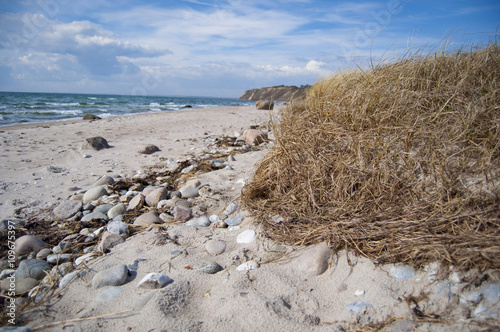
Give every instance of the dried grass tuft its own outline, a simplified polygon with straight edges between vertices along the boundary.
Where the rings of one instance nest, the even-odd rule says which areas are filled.
[[[378,66],[369,71],[341,73],[330,79],[319,82],[312,87],[305,104],[291,105],[284,111],[280,123],[275,126],[275,146],[260,163],[253,179],[243,191],[242,200],[262,225],[265,235],[280,242],[295,245],[303,245],[326,241],[336,250],[349,248],[379,263],[404,262],[419,265],[433,260],[465,268],[476,267],[482,269],[500,267],[500,84],[500,48],[493,44],[477,51],[411,55],[391,64]]]

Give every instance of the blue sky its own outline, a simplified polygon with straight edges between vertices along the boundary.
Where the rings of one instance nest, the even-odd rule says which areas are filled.
[[[61,0],[0,0],[0,91],[100,93],[141,95],[238,97],[247,89],[276,85],[295,85],[310,84],[341,69],[357,66],[366,68],[370,62],[389,61],[410,50],[414,51],[424,46],[431,48],[448,37],[452,46],[464,43],[479,45],[495,39],[500,30],[500,1],[426,0],[338,1],[316,0],[226,0],[132,1],[100,0],[77,1]]]

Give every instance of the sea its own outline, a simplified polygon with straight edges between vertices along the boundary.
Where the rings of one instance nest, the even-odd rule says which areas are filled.
[[[235,99],[204,97],[178,97],[111,95],[89,94],[48,93],[0,92],[0,126],[30,123],[34,123],[80,119],[87,114],[92,114],[102,118],[134,114],[179,111],[178,112],[188,109],[195,109],[220,106],[240,106],[253,105],[253,102]]]

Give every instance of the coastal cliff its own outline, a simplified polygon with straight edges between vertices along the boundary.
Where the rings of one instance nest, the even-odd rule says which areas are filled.
[[[295,86],[282,86],[266,87],[264,88],[247,90],[239,99],[242,100],[249,100],[253,101],[262,100],[268,100],[282,102],[288,102],[294,99],[300,99],[305,98],[306,94],[310,87],[309,85],[299,87]]]

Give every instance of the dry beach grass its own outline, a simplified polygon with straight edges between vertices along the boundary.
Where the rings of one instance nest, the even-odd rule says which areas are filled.
[[[378,66],[370,70],[342,73],[313,85],[305,104],[292,104],[284,111],[282,120],[275,128],[276,145],[260,164],[253,179],[243,194],[243,200],[260,221],[267,237],[290,244],[302,245],[326,241],[336,250],[348,248],[379,263],[405,262],[416,265],[436,261],[465,268],[476,267],[483,269],[500,267],[500,177],[500,87],[498,74],[500,70],[500,48],[493,44],[480,50],[465,52],[443,52],[411,55],[391,64]]]

